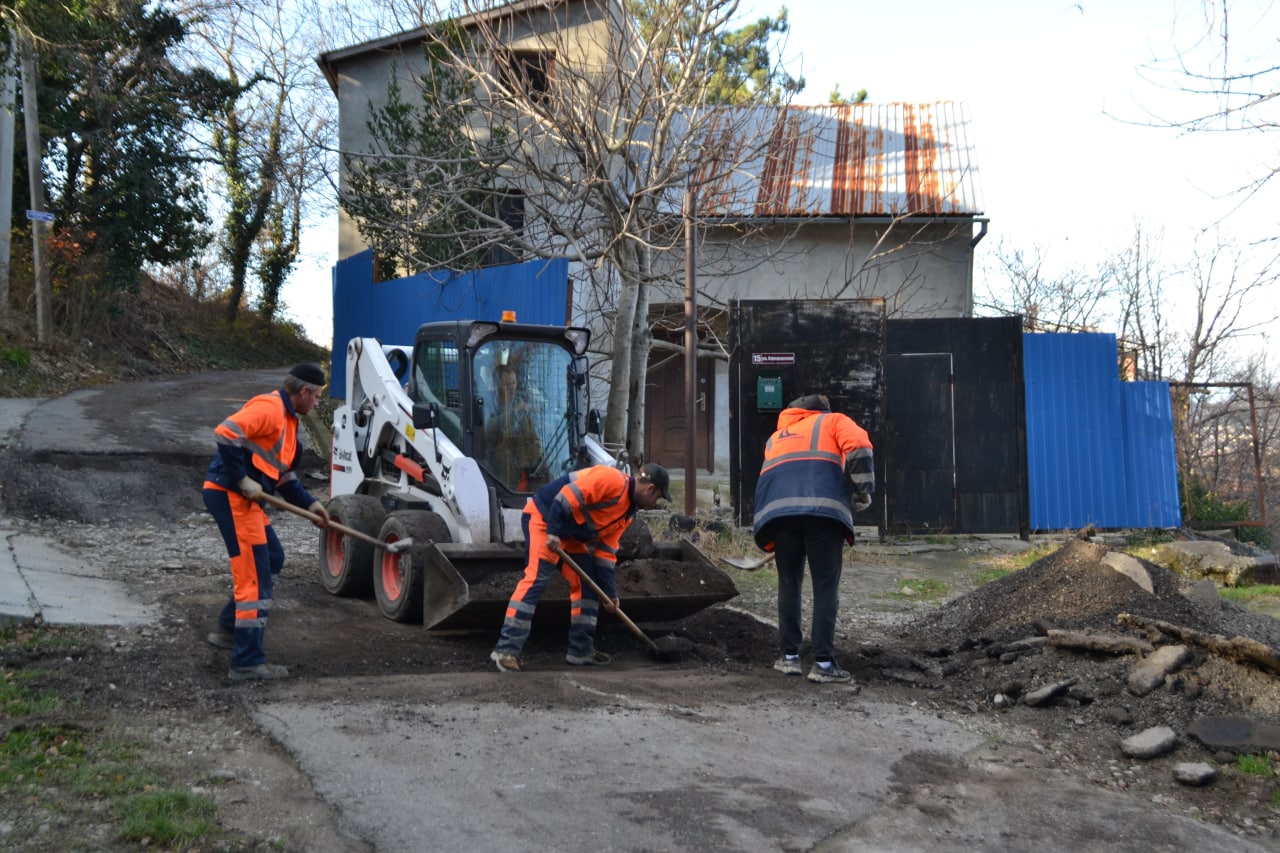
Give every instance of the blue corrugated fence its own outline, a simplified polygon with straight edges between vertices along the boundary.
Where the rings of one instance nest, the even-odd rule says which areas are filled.
[[[353,337],[373,337],[388,343],[412,344],[417,328],[425,322],[444,320],[500,320],[504,310],[516,310],[518,322],[559,325],[567,322],[569,300],[568,261],[564,259],[539,260],[461,273],[433,272],[377,283],[373,283],[373,252],[366,251],[339,261],[333,268],[333,335],[330,394],[335,397],[344,396],[346,344]]]
[[[1026,334],[1023,338],[1030,524],[1033,529],[1122,528],[1178,527],[1181,523],[1177,491],[1172,418],[1167,382],[1122,383],[1119,379],[1115,336],[1107,334]]]

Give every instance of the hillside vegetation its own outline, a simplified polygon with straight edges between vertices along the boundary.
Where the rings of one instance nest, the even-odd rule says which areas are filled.
[[[236,323],[227,323],[225,306],[218,301],[200,302],[166,285],[148,281],[137,292],[119,291],[111,295],[110,304],[99,307],[91,324],[83,324],[80,335],[73,339],[59,327],[50,346],[37,346],[31,318],[13,315],[0,321],[0,397],[53,397],[73,389],[167,374],[277,366],[306,360],[326,364],[329,350],[307,339],[298,325],[278,322],[266,325],[257,315],[242,311]]]

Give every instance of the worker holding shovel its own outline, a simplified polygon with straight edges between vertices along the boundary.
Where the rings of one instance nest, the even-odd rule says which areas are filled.
[[[322,368],[313,364],[299,364],[288,372],[280,389],[253,397],[214,429],[218,451],[209,467],[203,487],[204,503],[218,525],[229,555],[233,582],[232,596],[219,615],[218,629],[206,637],[211,645],[232,650],[229,678],[232,682],[284,678],[289,674],[285,666],[267,663],[263,645],[275,577],[281,570],[286,554],[259,502],[276,491],[292,506],[308,509],[316,525],[322,528],[330,521],[323,505],[308,492],[294,473],[302,452],[297,437],[298,417],[307,414],[318,403],[326,379]]]
[[[844,544],[854,542],[853,512],[868,509],[874,487],[873,449],[867,431],[843,413],[832,413],[826,395],[811,394],[794,401],[779,414],[778,427],[765,445],[764,460],[755,491],[754,538],[760,549],[775,553],[778,578],[778,620],[782,655],[773,667],[786,675],[801,675],[801,592],[807,558],[813,590],[812,645],[814,663],[806,678],[815,683],[852,682],[852,676],[835,661],[834,639]]]
[[[519,672],[522,667],[518,657],[528,639],[537,602],[558,570],[570,584],[571,618],[567,662],[575,666],[607,664],[611,657],[593,646],[599,607],[613,613],[618,603],[613,574],[621,539],[637,510],[653,508],[660,499],[670,501],[668,471],[657,463],[647,463],[633,476],[609,465],[599,465],[566,474],[537,490],[527,502],[522,517],[527,563],[524,573],[510,599],[498,642],[489,657],[501,672]],[[585,587],[576,572],[563,562],[561,548],[596,582]],[[598,587],[608,599],[601,601],[594,589]]]

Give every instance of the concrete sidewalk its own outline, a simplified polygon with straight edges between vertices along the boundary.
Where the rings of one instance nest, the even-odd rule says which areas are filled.
[[[18,624],[39,620],[48,625],[140,625],[153,623],[157,615],[155,609],[132,600],[124,584],[105,578],[100,568],[44,539],[18,532],[0,522],[0,626]]]

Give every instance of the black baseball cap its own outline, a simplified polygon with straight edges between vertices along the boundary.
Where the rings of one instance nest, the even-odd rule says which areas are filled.
[[[669,503],[672,499],[669,490],[670,478],[666,468],[656,463],[645,463],[641,469],[641,480],[655,484],[658,487],[663,498]]]

